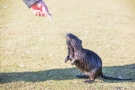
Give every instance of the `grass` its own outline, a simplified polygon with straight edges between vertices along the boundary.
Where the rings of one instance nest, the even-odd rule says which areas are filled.
[[[37,17],[32,14],[32,13],[21,0],[16,1],[12,0],[1,0],[0,3],[0,90],[135,90],[135,80],[129,81],[119,81],[105,80],[101,78],[97,78],[93,84],[83,84],[84,79],[78,79],[74,76],[81,73],[76,67],[71,65],[69,61],[66,65],[64,62],[64,60],[67,54],[67,47],[65,43],[65,35],[70,32],[78,36],[83,42],[83,47],[95,51],[102,58],[103,64],[103,74],[115,77],[127,78],[131,78],[135,79],[135,69],[132,67],[135,67],[135,39],[134,41],[135,35],[135,20],[134,22],[135,16],[134,8],[135,3],[134,0],[112,0],[114,1],[103,0],[102,2],[99,0],[64,0],[46,0],[46,4],[48,5],[50,12],[53,16],[54,20],[52,21],[47,18]]]

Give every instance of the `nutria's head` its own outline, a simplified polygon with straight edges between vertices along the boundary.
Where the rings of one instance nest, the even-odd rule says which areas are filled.
[[[68,46],[74,48],[75,49],[79,49],[77,50],[82,49],[82,41],[76,36],[70,33],[69,32],[66,36],[66,42]]]

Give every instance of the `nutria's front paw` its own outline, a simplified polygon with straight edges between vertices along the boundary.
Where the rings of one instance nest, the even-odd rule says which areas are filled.
[[[67,60],[65,60],[65,63],[67,63]]]
[[[65,59],[65,63],[67,63],[68,60]]]
[[[68,55],[65,59],[65,62],[66,64],[69,59],[69,57]]]

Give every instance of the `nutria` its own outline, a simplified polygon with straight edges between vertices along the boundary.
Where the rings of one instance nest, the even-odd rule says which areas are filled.
[[[84,73],[86,75],[78,76],[79,77],[87,77],[85,78],[89,77],[89,80],[84,81],[90,83],[94,82],[94,80],[98,77],[96,76],[100,76],[105,79],[116,80],[133,80],[131,79],[125,79],[117,78],[106,76],[102,74],[102,61],[100,57],[94,52],[90,50],[86,49],[85,50],[82,46],[82,41],[76,36],[70,33],[66,35],[66,41],[68,48],[68,54],[66,58],[65,59],[65,63],[69,60],[70,60],[72,65],[74,65]]]

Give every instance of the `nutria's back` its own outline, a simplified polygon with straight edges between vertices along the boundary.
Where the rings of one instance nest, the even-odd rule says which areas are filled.
[[[85,49],[84,48],[82,52],[79,52],[83,54],[81,56],[79,61],[78,59],[75,63],[76,67],[78,67],[81,71],[85,72],[89,72],[97,68],[101,68],[99,69],[100,71],[102,67],[102,63],[101,59],[97,54],[90,50]]]

